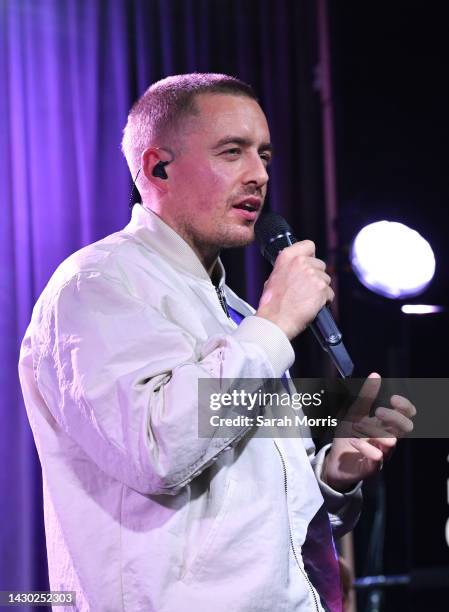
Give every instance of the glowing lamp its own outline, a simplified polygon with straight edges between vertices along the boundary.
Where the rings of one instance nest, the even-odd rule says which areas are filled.
[[[365,226],[357,235],[352,245],[351,254],[351,265],[360,282],[369,289],[376,293],[392,299],[400,299],[421,294],[426,288],[434,276],[435,268],[435,258],[429,243],[416,231],[401,223],[383,220]]]
[[[440,313],[444,311],[443,307],[438,305],[420,304],[405,304],[401,306],[401,311],[405,314],[413,314],[420,315]]]

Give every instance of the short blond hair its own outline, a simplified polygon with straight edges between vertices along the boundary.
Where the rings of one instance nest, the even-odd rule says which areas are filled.
[[[257,100],[255,93],[251,86],[234,77],[223,74],[213,73],[192,73],[167,77],[152,84],[131,108],[126,125],[123,132],[122,145],[122,151],[127,161],[131,173],[134,178],[139,168],[142,152],[151,145],[165,146],[180,128],[180,124],[189,116],[198,114],[198,109],[195,103],[195,96],[204,93],[218,93],[244,96]]]

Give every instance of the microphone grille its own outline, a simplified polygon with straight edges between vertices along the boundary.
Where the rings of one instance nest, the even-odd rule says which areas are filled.
[[[273,212],[268,212],[261,215],[257,221],[254,228],[256,239],[262,246],[266,245],[271,239],[281,234],[289,233],[292,234],[292,230],[288,223],[280,214]]]

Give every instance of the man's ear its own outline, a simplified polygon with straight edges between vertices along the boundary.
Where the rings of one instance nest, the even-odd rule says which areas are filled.
[[[142,174],[144,175],[148,182],[159,189],[162,187],[161,183],[162,179],[158,177],[156,171],[156,177],[154,174],[154,169],[157,168],[159,163],[165,161],[162,157],[164,153],[157,147],[148,147],[142,154],[140,160],[140,164],[142,168]]]
[[[167,152],[157,147],[149,147],[142,152],[141,159],[141,164],[142,172],[146,179],[155,187],[160,190],[165,190],[164,180],[166,182],[166,172],[164,166],[170,163],[171,159],[165,159],[167,156]]]

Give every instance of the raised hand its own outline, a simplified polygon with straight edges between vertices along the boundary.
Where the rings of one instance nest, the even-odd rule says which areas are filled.
[[[365,479],[381,469],[384,461],[396,446],[398,439],[413,430],[413,423],[411,419],[416,415],[416,407],[407,399],[398,395],[393,395],[390,399],[390,407],[377,407],[374,416],[369,417],[370,409],[379,391],[381,384],[381,377],[373,372],[368,378],[363,385],[358,397],[337,429],[335,437],[330,450],[326,457],[322,475],[322,479],[333,488],[340,491],[348,490],[359,481]]]

